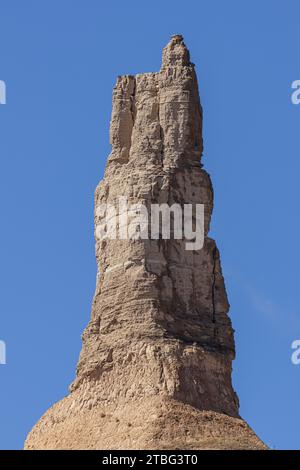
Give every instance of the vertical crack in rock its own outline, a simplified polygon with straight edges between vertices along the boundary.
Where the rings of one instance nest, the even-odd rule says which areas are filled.
[[[135,100],[136,84],[135,77],[133,77],[133,87],[132,91],[130,95],[131,105],[130,109],[132,118],[132,125],[134,126],[136,110],[135,107]]]
[[[213,323],[216,323],[215,301],[215,297],[216,279],[216,246],[213,250],[212,256],[213,260],[212,279],[212,294],[211,292],[212,300],[212,319]]]
[[[95,191],[95,234],[101,221],[102,204],[116,206],[120,197],[126,197],[129,204],[144,204],[149,210],[152,204],[204,204],[205,246],[200,250],[186,250],[186,240],[174,239],[166,240],[156,239],[96,238],[97,280],[90,321],[82,337],[82,346],[75,379],[70,388],[70,394],[47,411],[28,436],[25,447],[29,449],[63,448],[68,449],[130,449],[265,448],[262,443],[239,416],[238,401],[231,382],[232,361],[235,353],[233,331],[228,313],[229,307],[216,244],[208,235],[213,203],[213,190],[210,178],[200,162],[202,154],[202,112],[195,69],[181,35],[175,35],[164,49],[160,72],[118,77],[113,96],[110,130],[111,153],[108,158],[105,174]],[[126,215],[124,207],[118,205],[117,216]],[[118,228],[125,229],[121,221]]]
[[[162,167],[164,167],[164,136],[163,129],[161,123],[160,108],[158,105],[158,112],[159,130],[159,136],[161,144],[161,150],[160,154],[161,162]]]

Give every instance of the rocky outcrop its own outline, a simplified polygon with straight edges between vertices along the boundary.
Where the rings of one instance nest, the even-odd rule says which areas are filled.
[[[176,34],[165,48],[160,72],[119,77],[114,90],[110,135],[112,151],[108,159],[105,176],[95,191],[95,228],[101,226],[103,204],[118,207],[118,216],[130,217],[118,203],[120,196],[126,197],[130,204],[141,204],[150,209],[152,204],[204,204],[204,246],[200,249],[186,250],[186,239],[141,238],[137,237],[110,239],[96,236],[96,253],[98,268],[96,291],[93,302],[91,319],[83,335],[83,345],[78,364],[76,378],[70,388],[70,395],[49,409],[27,437],[25,448],[30,449],[62,448],[67,449],[131,449],[264,448],[263,444],[239,416],[238,400],[231,383],[231,366],[235,352],[233,331],[228,313],[229,309],[216,242],[207,236],[214,201],[210,177],[201,165],[202,145],[202,114],[195,71],[182,37]]]

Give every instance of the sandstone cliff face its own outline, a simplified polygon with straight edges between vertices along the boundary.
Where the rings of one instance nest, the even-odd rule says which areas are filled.
[[[205,240],[202,250],[187,250],[184,239],[96,239],[96,254],[98,266],[97,282],[90,322],[83,335],[83,345],[78,365],[76,378],[70,389],[70,395],[52,407],[41,419],[28,436],[25,447],[29,449],[40,448],[154,449],[239,448],[264,448],[263,444],[239,417],[238,400],[231,383],[231,364],[235,353],[233,332],[228,314],[229,307],[216,242],[207,236],[213,205],[213,193],[210,177],[201,166],[202,144],[202,114],[195,71],[181,36],[174,36],[163,52],[161,72],[119,77],[114,90],[110,135],[112,151],[108,159],[105,176],[95,191],[95,228],[100,224],[102,204],[118,205],[119,196],[126,196],[130,204],[141,203],[148,207],[155,203],[205,204]]]

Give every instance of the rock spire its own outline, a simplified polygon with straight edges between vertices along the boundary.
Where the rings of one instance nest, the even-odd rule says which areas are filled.
[[[235,354],[233,331],[228,313],[229,307],[221,268],[219,252],[215,242],[208,234],[213,204],[213,191],[210,178],[200,162],[203,148],[202,137],[202,113],[195,70],[181,35],[175,35],[164,49],[160,72],[120,76],[114,89],[110,131],[111,153],[108,158],[105,175],[95,191],[95,228],[100,227],[103,205],[116,205],[121,196],[131,204],[142,204],[148,208],[153,204],[179,205],[204,204],[204,246],[198,250],[187,250],[185,239],[125,239],[102,239],[96,235],[97,280],[90,321],[83,335],[83,344],[74,381],[70,388],[70,394],[47,411],[28,436],[25,447],[29,449],[187,449],[264,448],[263,444],[239,416],[239,403],[231,381],[232,364]],[[118,217],[125,215],[118,204]]]

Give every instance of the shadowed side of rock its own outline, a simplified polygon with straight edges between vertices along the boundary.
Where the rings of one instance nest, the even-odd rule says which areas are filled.
[[[233,331],[228,313],[229,307],[216,243],[208,235],[213,203],[213,191],[210,178],[200,163],[203,148],[202,137],[202,113],[195,70],[181,36],[175,35],[163,52],[161,72],[119,77],[114,91],[110,135],[112,151],[108,159],[105,176],[95,191],[95,228],[99,225],[100,209],[104,204],[118,207],[118,216],[124,215],[118,201],[121,195],[132,204],[142,204],[149,209],[154,204],[205,204],[205,236],[203,249],[186,250],[186,239],[96,239],[96,253],[98,268],[96,290],[93,302],[91,319],[83,335],[83,345],[70,395],[49,409],[29,435],[24,446],[28,449],[43,448],[147,449],[258,448],[265,447],[238,414],[238,400],[231,383],[232,360],[235,354]]]

